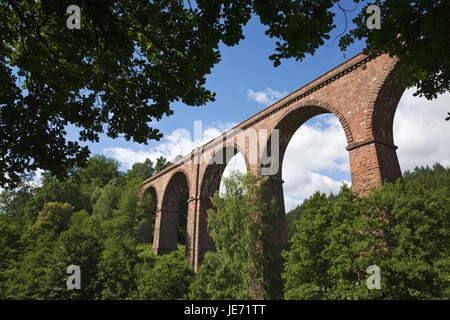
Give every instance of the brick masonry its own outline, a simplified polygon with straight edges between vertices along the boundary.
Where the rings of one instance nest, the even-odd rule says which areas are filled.
[[[209,197],[219,188],[221,176],[228,160],[239,151],[244,157],[248,170],[261,176],[262,156],[273,153],[271,130],[279,129],[279,150],[278,157],[272,159],[272,163],[278,163],[278,170],[272,174],[272,182],[282,181],[281,166],[287,146],[293,134],[306,121],[321,113],[333,113],[339,120],[345,133],[348,146],[352,184],[353,191],[365,196],[369,194],[371,189],[380,187],[383,181],[394,181],[402,176],[393,142],[392,127],[396,108],[404,89],[401,83],[401,71],[396,68],[397,60],[386,55],[370,58],[362,54],[359,54],[236,126],[145,181],[142,191],[149,189],[156,195],[156,218],[153,247],[153,253],[158,254],[166,253],[176,248],[176,218],[174,205],[182,183],[187,183],[189,190],[189,200],[187,226],[186,255],[196,272],[207,250],[214,250],[214,244],[207,232],[207,210],[212,207]],[[280,205],[279,220],[278,225],[273,227],[273,232],[286,244],[286,228],[282,184],[277,182],[278,186],[273,187],[273,196]],[[250,128],[267,132],[265,139],[257,139]],[[214,164],[212,159],[223,151],[224,164]],[[200,155],[204,161],[197,161]]]

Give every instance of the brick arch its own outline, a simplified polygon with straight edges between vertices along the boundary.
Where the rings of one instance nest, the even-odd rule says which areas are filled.
[[[158,203],[157,192],[155,186],[149,185],[139,191],[138,199],[138,203],[142,203],[141,202],[146,194],[150,194],[152,202],[152,205],[149,210],[144,213],[147,218],[155,216],[155,220],[159,209]],[[152,220],[148,220],[143,224],[141,225],[137,231],[137,236],[140,241],[146,243],[150,243],[153,238],[154,228]]]
[[[160,208],[160,200],[158,197],[159,192],[157,190],[156,186],[155,186],[151,184],[147,184],[149,185],[145,185],[142,189],[141,188],[138,198],[140,202],[142,198],[146,193],[150,193],[152,198],[155,203],[155,211],[158,211]]]
[[[368,113],[366,119],[368,133],[377,141],[394,147],[393,128],[394,117],[399,102],[406,88],[402,85],[402,70],[398,64],[393,64],[396,60],[392,64],[385,68],[383,75],[384,77],[380,79],[380,84],[374,88],[372,106],[373,104],[373,112]]]
[[[188,175],[186,173],[183,169],[181,169],[174,171],[164,189],[160,209],[157,213],[155,223],[153,246],[152,250],[155,255],[164,254],[168,253],[177,249],[177,242],[178,214],[182,188],[186,185],[189,193],[190,188]]]
[[[224,160],[221,164],[213,163],[214,157],[208,160],[208,164],[199,165],[200,169],[198,180],[199,185],[198,196],[190,203],[193,213],[190,220],[188,216],[188,226],[191,225],[195,232],[188,233],[188,238],[191,234],[191,245],[186,247],[187,253],[191,260],[195,272],[201,263],[206,252],[215,250],[215,245],[208,233],[207,220],[207,210],[213,208],[210,198],[219,188],[223,172],[228,164],[229,160],[239,153],[244,157],[247,172],[250,168],[247,155],[242,148],[235,143],[232,145],[223,145],[215,150],[216,152],[223,152]],[[227,149],[231,148],[233,156],[227,158]]]
[[[331,113],[338,119],[345,134],[348,145],[349,144],[353,143],[353,136],[349,124],[341,111],[336,107],[325,101],[316,99],[309,99],[294,103],[280,118],[275,124],[273,129],[279,129],[279,157],[272,160],[273,161],[278,161],[278,175],[281,179],[281,169],[286,149],[292,137],[295,133],[304,123],[317,115]],[[273,134],[271,134],[262,149],[264,155],[272,156],[272,152],[271,147]]]
[[[165,188],[163,192],[161,205],[161,209],[168,209],[172,210],[177,208],[180,195],[179,191],[183,186],[184,183],[186,183],[189,192],[191,190],[189,182],[189,177],[183,169],[181,169],[174,172],[171,176],[168,183]]]
[[[158,204],[157,192],[155,188],[152,186],[150,186],[144,190],[144,194],[147,193],[149,193],[151,196],[153,202],[154,200],[154,207],[155,212],[159,209]]]
[[[216,151],[210,161],[205,167],[200,184],[200,199],[209,199],[213,195],[215,191],[219,190],[221,178],[222,178],[223,172],[231,159],[238,154],[240,154],[243,156],[246,166],[246,170],[249,171],[250,167],[248,158],[247,154],[243,151],[241,146],[235,144],[231,146],[225,146]],[[214,155],[218,153],[223,152],[223,161],[219,164],[213,163]],[[232,149],[234,155],[228,158],[227,158],[227,150]]]

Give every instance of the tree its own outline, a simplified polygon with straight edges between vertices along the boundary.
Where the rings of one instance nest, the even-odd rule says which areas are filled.
[[[405,174],[405,180],[392,184],[385,183],[381,190],[373,190],[368,198],[358,198],[345,185],[336,200],[329,200],[325,195],[317,193],[305,202],[306,208],[296,223],[297,231],[291,240],[290,250],[284,253],[286,261],[284,274],[286,299],[449,299],[449,267],[450,215],[449,207],[450,191],[447,178],[450,168],[434,165],[435,170],[418,168],[413,173]],[[370,265],[377,265],[381,271],[381,290],[369,290],[366,284],[367,276],[366,271]]]
[[[428,99],[436,98],[437,94],[449,91],[450,87],[449,52],[450,35],[444,27],[450,19],[450,5],[448,1],[433,1],[423,0],[415,1],[377,0],[368,2],[354,20],[356,27],[340,39],[340,47],[345,50],[355,39],[366,39],[366,45],[365,52],[370,55],[385,53],[399,58],[399,65],[404,71],[403,81],[406,87],[417,86],[416,95],[423,95]],[[381,10],[381,28],[368,28],[367,23],[368,14],[366,10],[369,4],[378,6]],[[355,4],[366,1],[354,0]]]
[[[296,228],[295,221],[299,220],[301,216],[305,210],[305,201],[300,205],[286,213],[286,219],[287,231],[288,239],[291,239],[296,232]]]
[[[166,159],[165,157],[161,156],[158,159],[157,157],[156,163],[154,169],[154,174],[155,174],[162,170],[168,166],[171,165],[171,162]]]
[[[12,189],[5,189],[1,190],[0,195],[0,214],[10,217],[12,220],[10,221],[18,226],[22,227],[26,225],[23,212],[28,201],[33,198],[36,192],[36,187],[33,182],[34,174],[25,174],[21,176],[21,180],[16,188]]]
[[[312,54],[330,38],[330,32],[336,27],[333,23],[333,8],[340,0],[314,1],[279,0],[275,1],[192,1],[166,0],[162,1],[114,0],[97,1],[79,0],[71,2],[53,1],[8,0],[0,2],[0,19],[3,23],[0,29],[0,76],[2,84],[0,91],[1,110],[0,141],[0,186],[13,186],[18,182],[20,173],[39,168],[50,171],[58,177],[65,177],[68,168],[85,165],[89,154],[88,148],[77,141],[67,141],[65,128],[69,124],[79,128],[79,140],[97,142],[102,132],[113,138],[120,136],[139,143],[147,143],[149,139],[160,139],[161,133],[151,123],[171,114],[170,103],[180,100],[189,106],[199,106],[214,100],[214,94],[205,88],[205,77],[220,60],[219,42],[229,46],[237,45],[243,37],[243,27],[255,13],[266,27],[266,34],[277,39],[275,53],[269,57],[277,67],[282,59],[293,57],[300,61],[308,54]],[[374,55],[383,52],[398,56],[402,65],[408,66],[405,77],[406,86],[418,85],[418,93],[430,98],[441,92],[448,91],[448,34],[443,27],[448,21],[448,1],[426,1],[404,2],[375,0],[382,9],[382,30],[369,30],[365,24],[365,9],[356,20],[356,28],[341,38],[340,45],[344,49],[355,39],[367,38],[367,52]],[[72,3],[80,8],[81,28],[73,30],[66,28],[67,20],[72,19],[66,11]],[[366,1],[354,0],[356,4]]]
[[[147,159],[142,163],[134,163],[131,169],[127,171],[126,177],[125,178],[127,182],[130,180],[137,179],[142,182],[144,180],[148,178],[153,175],[155,170],[153,166],[153,162],[149,159]]]
[[[196,278],[191,288],[191,298],[198,299],[248,299],[256,291],[261,292],[266,298],[270,296],[272,292],[270,272],[269,267],[279,247],[269,239],[269,230],[275,223],[277,215],[277,210],[274,202],[267,201],[265,185],[267,178],[258,178],[250,173],[244,175],[239,172],[233,172],[229,178],[224,179],[225,193],[222,197],[217,191],[211,200],[216,210],[208,209],[208,231],[215,244],[217,252],[205,255],[204,262],[200,267]]]
[[[13,222],[11,218],[5,215],[0,214],[0,299],[7,299],[6,292],[8,288],[6,284],[7,277],[5,275],[5,271],[8,270],[17,258],[17,256],[20,252],[20,247],[19,243],[20,237],[20,233],[17,226]]]
[[[75,210],[80,210],[82,207],[80,191],[80,187],[72,179],[68,179],[64,181],[61,181],[44,172],[41,187],[36,188],[35,195],[29,199],[26,203],[22,213],[25,226],[30,226],[34,224],[38,216],[39,211],[41,211],[46,203],[54,202],[70,204]]]
[[[101,287],[101,291],[97,293],[97,298],[104,299],[125,299],[135,294],[137,283],[137,277],[135,268],[138,262],[138,256],[136,248],[136,240],[131,237],[119,237],[115,236],[105,240],[105,247],[100,256],[100,260],[98,264],[98,280]]]
[[[94,299],[101,291],[102,285],[98,280],[99,273],[98,266],[103,250],[103,246],[98,234],[91,228],[85,225],[75,224],[59,236],[56,242],[47,266],[48,270],[46,273],[42,286],[44,293],[42,298],[61,299]],[[68,290],[66,283],[69,276],[66,268],[71,265],[75,265],[80,267],[81,279],[81,290]]]
[[[57,235],[63,231],[68,229],[73,210],[72,206],[66,203],[64,204],[54,202],[44,203],[44,210],[40,211],[35,224],[32,226],[32,230],[35,230],[39,232],[55,232]]]
[[[178,250],[166,255],[156,257],[152,260],[140,264],[137,271],[138,277],[138,290],[137,299],[164,300],[186,299],[188,295],[189,287],[194,275],[192,270],[188,262],[185,258],[185,250],[184,246],[179,246]]]
[[[119,165],[118,161],[106,157],[102,155],[94,155],[88,159],[86,166],[75,171],[75,178],[79,184],[89,185],[93,185],[103,187],[112,180],[119,177],[119,170],[118,172]]]
[[[117,208],[117,206],[120,196],[120,190],[115,184],[115,180],[111,180],[105,187],[101,189],[100,194],[93,206],[93,214],[99,216],[104,220],[112,218],[113,214],[113,210]]]
[[[316,192],[312,197],[304,201],[304,211],[296,223],[296,231],[290,242],[290,250],[284,253],[284,258],[287,260],[283,277],[285,281],[285,299],[318,299],[322,294],[322,288],[328,286],[328,278],[327,271],[329,267],[328,261],[323,257],[322,253],[328,243],[327,235],[330,228],[330,207],[327,197],[323,194]]]
[[[265,5],[259,2],[199,1],[192,7],[190,2],[174,0],[156,1],[96,1],[78,0],[74,2],[18,1],[0,2],[1,37],[0,56],[1,100],[1,143],[0,185],[13,185],[22,171],[43,168],[62,178],[69,167],[85,165],[90,151],[75,141],[66,141],[65,126],[71,124],[80,128],[79,137],[81,141],[98,141],[102,132],[113,138],[123,135],[126,139],[145,144],[150,139],[160,139],[161,135],[150,123],[172,113],[170,103],[180,100],[187,105],[198,106],[214,100],[214,94],[205,88],[205,76],[220,59],[218,44],[235,45],[243,38],[242,27],[250,19],[252,11],[260,14],[264,23],[269,25],[270,35],[285,39],[281,31],[287,26],[277,20],[279,11],[288,15],[290,1],[276,2]],[[78,5],[81,12],[82,29],[70,30],[65,27],[69,16],[66,12],[70,4]],[[278,46],[281,51],[289,50],[291,45]]]

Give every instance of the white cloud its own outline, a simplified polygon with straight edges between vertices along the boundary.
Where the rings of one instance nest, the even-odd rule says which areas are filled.
[[[239,171],[245,174],[247,171],[245,161],[243,156],[241,153],[237,153],[234,157],[231,158],[226,167],[224,171],[222,176],[222,180],[220,184],[219,192],[224,194],[225,190],[225,187],[223,183],[223,178],[226,178],[230,176],[233,171]]]
[[[286,96],[289,93],[286,91],[277,91],[270,88],[267,88],[263,91],[254,91],[250,89],[247,90],[248,98],[254,100],[259,103],[267,106],[272,104],[277,101]]]
[[[413,96],[415,89],[407,89],[403,95],[399,103],[394,120],[394,142],[398,147],[397,153],[400,165],[401,171],[412,170],[417,166],[426,165],[432,165],[436,162],[440,162],[444,166],[450,166],[450,122],[445,120],[447,113],[450,112],[450,93],[440,95],[436,100],[428,101],[427,99]]]
[[[314,123],[308,122],[301,126],[292,137],[285,154],[282,167],[282,175],[284,182],[283,188],[285,200],[285,209],[288,211],[294,208],[304,200],[318,190],[327,193],[337,193],[343,183],[350,185],[349,179],[339,179],[333,178],[337,172],[339,176],[345,176],[349,175],[349,164],[348,153],[345,149],[346,145],[346,140],[344,132],[337,118],[331,115],[321,115]]]
[[[107,148],[103,150],[104,154],[117,160],[120,162],[124,170],[130,169],[134,163],[144,161],[148,158],[155,162],[158,157],[162,156],[170,161],[179,155],[185,156],[195,148],[202,145],[218,136],[235,125],[237,123],[229,122],[214,122],[212,126],[201,128],[201,133],[198,137],[193,137],[187,129],[176,129],[169,135],[165,136],[163,142],[159,143],[154,147],[147,150],[135,150],[128,148],[119,147]],[[198,139],[194,142],[194,138]]]
[[[282,175],[285,181],[284,186],[285,205],[286,211],[294,208],[317,190],[327,193],[331,192],[337,193],[343,182],[350,185],[346,178],[341,179],[333,178],[336,174],[340,176],[350,176],[348,154],[345,149],[346,141],[344,132],[335,116],[327,115],[312,125],[307,122],[293,136],[288,146],[284,159]],[[426,165],[430,166],[437,162],[445,166],[450,166],[450,122],[444,120],[450,109],[450,93],[442,94],[435,100],[429,101],[422,97],[413,97],[414,89],[410,89],[405,91],[399,103],[395,117],[393,131],[395,143],[398,147],[397,154],[402,171],[413,170],[415,166]]]
[[[303,202],[305,198],[309,197],[317,191],[323,192],[327,194],[334,193],[334,194],[338,193],[340,189],[343,184],[351,185],[351,183],[345,179],[341,181],[334,180],[328,176],[324,175],[314,172],[307,172],[301,176],[302,180],[298,180],[298,184],[296,189],[292,188],[288,190],[285,186],[284,193],[285,208],[286,212],[295,208],[295,207]]]

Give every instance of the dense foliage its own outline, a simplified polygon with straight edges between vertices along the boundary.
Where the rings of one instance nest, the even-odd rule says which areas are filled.
[[[2,190],[0,201],[0,299],[246,299],[259,295],[269,298],[276,297],[271,279],[278,247],[271,239],[268,230],[273,226],[276,216],[276,204],[268,200],[264,179],[235,173],[225,181],[226,193],[212,197],[214,209],[208,212],[208,230],[216,245],[216,252],[208,252],[196,276],[185,257],[185,248],[181,241],[177,250],[168,255],[154,256],[151,252],[154,204],[149,194],[137,201],[142,181],[169,162],[160,158],[158,168],[149,160],[134,165],[126,174],[119,172],[116,161],[95,155],[85,169],[73,168],[69,179],[62,182],[45,172],[38,188],[26,177],[16,190]],[[317,192],[287,216],[291,247],[284,253],[284,299],[450,299],[450,247],[450,169],[437,164],[432,168],[419,168],[404,174],[404,183],[386,184],[367,198],[359,198],[345,185],[338,195],[327,196]],[[81,290],[67,290],[66,281],[70,275],[65,271],[70,264],[81,267]],[[381,269],[381,290],[368,290],[366,268],[375,264]],[[180,204],[180,215],[185,215],[186,208]]]
[[[238,172],[233,172],[230,178],[224,179],[225,193],[221,196],[217,191],[211,201],[216,209],[208,211],[208,230],[216,246],[216,252],[208,252],[191,287],[190,297],[194,299],[248,299],[255,293],[270,299],[272,289],[268,276],[272,261],[275,257],[276,244],[269,242],[269,228],[275,223],[277,215],[276,203],[266,201],[265,185],[266,179],[258,179],[250,173],[245,176]]]
[[[117,161],[100,156],[95,156],[89,159],[87,167],[72,169],[68,179],[61,181],[47,173],[43,174],[41,186],[37,187],[31,182],[24,179],[16,190],[2,190],[0,206],[1,261],[0,266],[0,299],[120,299],[135,298],[139,299],[182,298],[186,296],[192,272],[184,257],[184,250],[181,245],[179,252],[166,257],[154,257],[150,254],[154,221],[154,201],[148,193],[138,202],[142,181],[169,164],[164,158],[159,158],[155,166],[150,160],[136,164],[125,174],[119,172]],[[81,266],[81,290],[67,290],[66,281],[69,275],[66,270],[69,265]],[[172,271],[164,278],[161,271],[168,268]],[[152,283],[152,291],[146,283]],[[184,286],[181,279],[186,279]],[[155,273],[162,276],[154,277]]]
[[[395,184],[385,184],[382,189],[373,191],[368,198],[358,198],[345,185],[336,199],[331,200],[325,195],[318,192],[304,202],[304,209],[296,223],[296,232],[290,240],[290,251],[284,253],[286,259],[284,275],[286,299],[450,299],[450,293],[450,206],[450,168],[445,168],[437,164],[432,168],[417,168],[413,173],[405,172],[404,183],[400,180]],[[365,283],[369,276],[365,270],[372,265],[377,265],[381,272],[381,288],[369,290]]]

